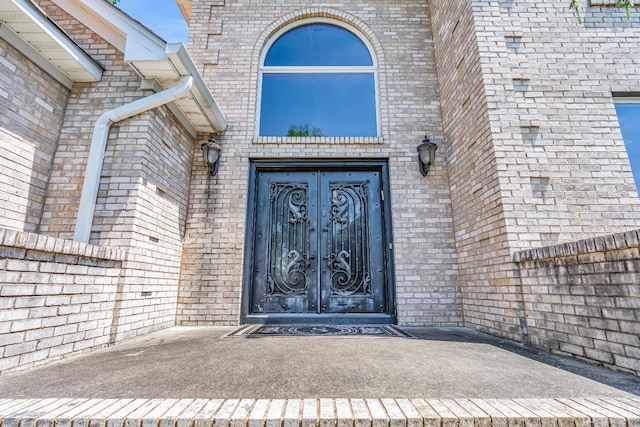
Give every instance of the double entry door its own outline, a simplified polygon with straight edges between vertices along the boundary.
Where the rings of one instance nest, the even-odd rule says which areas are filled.
[[[329,316],[339,320],[342,315],[387,315],[387,320],[392,311],[388,271],[390,246],[384,200],[383,171],[379,168],[353,170],[317,169],[308,170],[257,170],[255,176],[251,269],[249,315],[270,315],[290,320],[297,317],[309,321]]]

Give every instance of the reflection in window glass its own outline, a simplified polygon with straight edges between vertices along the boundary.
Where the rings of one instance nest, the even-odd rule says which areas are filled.
[[[373,66],[369,51],[359,38],[345,29],[336,26],[324,24],[314,24],[299,27],[287,32],[274,43],[267,54],[264,65],[271,66]]]
[[[375,94],[373,74],[264,74],[263,81],[261,127],[261,134],[265,136],[286,136],[290,129],[308,125],[310,129],[315,129],[323,136],[376,136],[377,131],[375,121],[370,119],[375,117]]]
[[[259,134],[263,136],[286,136],[371,137],[377,136],[376,76],[371,54],[360,38],[342,27],[322,23],[300,26],[287,32],[275,41],[266,54],[261,70],[261,90]]]
[[[622,134],[630,162],[637,189],[640,189],[640,99],[618,99],[615,103],[616,110]]]

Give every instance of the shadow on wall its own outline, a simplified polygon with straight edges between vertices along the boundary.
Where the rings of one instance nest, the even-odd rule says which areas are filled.
[[[531,344],[536,347],[603,365],[640,376],[640,267],[640,229],[623,233],[604,236],[519,252],[514,257],[520,278],[526,325]]]
[[[29,232],[38,232],[44,206],[45,195],[51,168],[55,145],[52,141],[40,142],[34,142],[27,137],[15,134],[0,126],[0,182],[7,183],[0,188],[0,199],[2,203],[0,210],[0,217],[4,226]]]

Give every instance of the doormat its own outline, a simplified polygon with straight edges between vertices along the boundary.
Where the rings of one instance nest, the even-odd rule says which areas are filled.
[[[385,325],[356,325],[352,326],[336,325],[252,325],[243,327],[226,335],[225,337],[314,337],[318,336],[339,337],[391,337],[414,338],[414,336],[393,326]]]

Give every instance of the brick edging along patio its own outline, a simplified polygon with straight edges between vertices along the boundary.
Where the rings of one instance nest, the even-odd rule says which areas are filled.
[[[549,427],[640,427],[640,397],[625,398],[485,399],[293,399],[286,400],[218,399],[6,399],[0,400],[0,418],[2,427],[243,427],[402,427],[510,427],[514,426]]]

